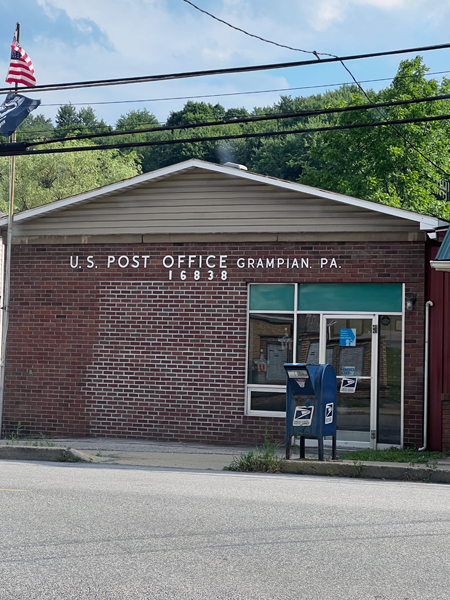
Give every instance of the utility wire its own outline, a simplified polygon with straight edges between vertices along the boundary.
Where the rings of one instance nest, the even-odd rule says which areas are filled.
[[[242,92],[238,92],[226,94],[192,96],[168,98],[140,100],[116,101],[109,101],[93,103],[70,103],[70,106],[88,106],[100,104],[135,103],[136,102],[149,102],[163,100],[173,100],[182,99],[187,100],[195,98],[203,98],[229,96],[246,94],[297,90],[302,89],[309,89],[327,87],[353,85],[353,81],[337,84],[327,84],[315,86],[310,86],[291,88]],[[49,133],[49,129],[44,130],[40,129],[34,129],[28,133],[27,139],[32,139]],[[420,99],[412,99],[403,102],[431,101],[446,98],[443,96],[435,97],[424,97]],[[90,130],[94,133],[99,130],[106,133],[111,132],[111,126],[106,125],[94,127]],[[382,78],[384,79],[365,80],[360,83],[368,83],[382,81],[389,81],[394,78]],[[67,106],[67,104],[55,103],[57,104],[42,104],[39,106]],[[450,71],[440,71],[426,74],[430,76],[438,74],[442,74],[449,73]],[[414,77],[414,75],[402,76],[402,78],[409,78]],[[131,131],[142,132],[142,128],[140,131],[136,130]],[[145,121],[140,123],[145,126]],[[160,125],[162,126],[165,124],[161,122]],[[84,126],[81,122],[79,126]]]
[[[304,50],[296,48],[269,40],[254,34],[248,32],[221,19],[214,15],[199,7],[189,0],[181,0],[190,5],[195,9],[202,13],[227,26],[248,36],[273,45],[283,48],[295,51],[314,55],[317,59],[319,56],[325,56],[334,57],[335,55],[323,53],[319,53],[315,51]]]
[[[300,134],[340,130],[386,126],[393,124],[397,125],[448,120],[450,119],[450,114],[406,119],[367,123],[352,124],[302,129],[298,129],[267,132],[257,132],[238,134],[227,134],[220,136],[209,136],[190,138],[185,138],[140,142],[120,143],[104,145],[56,148],[58,149],[27,150],[27,143],[21,142],[13,144],[6,144],[0,145],[0,156],[32,156],[40,154],[53,154],[99,150],[171,145],[175,144],[238,139],[270,137],[295,134]],[[44,143],[50,144],[53,142],[49,141]]]
[[[319,53],[315,51],[308,51],[301,49],[281,45],[277,43],[255,35],[234,26],[229,23],[218,18],[210,13],[205,11],[194,4],[189,0],[182,0],[190,5],[197,10],[226,25],[243,33],[248,36],[256,38],[263,42],[278,46],[284,47],[297,52],[308,53],[315,55],[318,60],[322,62],[321,56],[328,56],[338,60],[351,77],[360,90],[369,102],[373,104],[373,102],[361,85],[356,79],[344,62],[345,59],[332,54]],[[425,155],[396,128],[392,124],[392,129],[413,149],[423,158],[447,176],[450,176],[450,173],[447,172]],[[383,113],[383,112],[377,109],[381,117],[387,122],[387,118]]]
[[[450,178],[450,173],[446,171],[438,165],[431,159],[427,156],[416,146],[393,124],[391,124],[392,129],[403,139],[405,143],[411,147],[414,150],[423,158],[437,169]],[[352,78],[359,89],[367,100],[371,103],[373,107],[387,123],[388,118],[373,101],[369,96],[344,63],[342,60],[341,62],[342,65]]]
[[[295,91],[301,90],[318,89],[332,87],[342,87],[352,85],[354,82],[343,82],[339,83],[333,83],[310,86],[306,86],[283,88],[260,90],[252,90],[241,92],[234,92],[215,94],[209,94],[185,96],[144,99],[132,100],[126,100],[70,103],[73,106],[89,106],[117,104],[161,102],[179,100],[187,100],[209,98],[216,98],[234,96]],[[394,77],[383,78],[367,80],[363,80],[359,83],[374,83],[388,81],[392,81]],[[41,107],[63,106],[66,104],[56,103],[41,103]],[[426,74],[426,76],[432,76],[450,73],[447,69],[446,71],[432,72]],[[416,77],[414,75],[401,76],[400,79]]]
[[[24,92],[31,93],[49,91],[56,91],[94,87],[163,81],[218,75],[244,73],[290,68],[311,65],[326,64],[336,62],[356,60],[386,56],[446,49],[450,48],[450,43],[437,45],[404,49],[355,55],[351,55],[343,57],[335,57],[301,61],[287,62],[249,66],[176,73],[126,78],[120,78],[56,84],[49,84],[31,87],[19,87],[17,92]],[[1,88],[0,94],[7,94],[12,92],[12,88]]]
[[[371,110],[375,109],[379,112],[380,108],[410,105],[429,102],[450,100],[450,94],[443,95],[384,102],[383,103],[358,105],[325,109],[315,109],[295,112],[267,114],[247,117],[234,117],[227,119],[180,125],[166,125],[116,131],[105,131],[98,133],[92,133],[82,134],[57,138],[48,138],[44,140],[36,141],[29,141],[23,140],[20,142],[28,147],[45,144],[60,142],[75,141],[84,139],[105,138],[114,136],[118,136],[169,131],[184,130],[226,125],[239,124],[245,124],[264,121],[283,120],[287,119],[312,117],[326,115],[339,114],[349,112]]]

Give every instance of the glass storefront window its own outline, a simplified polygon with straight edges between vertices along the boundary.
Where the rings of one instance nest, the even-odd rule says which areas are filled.
[[[372,325],[372,319],[356,319],[338,318],[336,319],[327,319],[326,324],[326,357],[327,363],[332,364],[335,369],[337,376],[367,377],[371,376]],[[354,336],[354,341],[350,341],[350,336]],[[348,331],[348,339],[345,338]]]
[[[250,314],[248,366],[248,384],[285,385],[286,379],[284,363],[293,361],[293,329],[294,317],[290,315],[278,314]]]
[[[401,316],[384,315],[379,317],[379,361],[378,370],[379,374],[378,381],[378,412],[377,416],[378,426],[378,443],[389,444],[400,444],[401,434],[401,397],[402,393],[401,386],[402,356],[402,320]]]
[[[402,312],[403,285],[399,284],[304,284],[293,285],[274,284],[251,284],[249,302],[248,358],[247,369],[247,414],[282,416],[285,412],[285,392],[286,378],[284,363],[291,362],[313,364],[323,362],[333,365],[337,376],[337,418],[338,440],[366,444],[374,448],[378,444],[400,445],[402,440],[403,349]]]
[[[329,317],[325,321],[327,362],[333,365],[337,375],[337,427],[340,439],[369,442],[370,437],[372,363],[373,323],[372,318],[347,318]],[[346,376],[355,379],[355,386],[352,393],[343,393],[347,390],[341,387]]]
[[[320,314],[298,314],[297,333],[297,355],[296,362],[300,363],[319,364],[319,352],[320,330]]]
[[[367,379],[358,378],[356,389],[354,393],[350,394],[340,392],[341,379],[338,379],[337,402],[337,428],[339,432],[338,436],[340,439],[369,442],[370,418],[371,392],[371,381]]]
[[[273,391],[251,390],[250,408],[253,411],[285,412],[286,408],[286,392]]]

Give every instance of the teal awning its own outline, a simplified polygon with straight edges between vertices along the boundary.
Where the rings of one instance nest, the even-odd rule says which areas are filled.
[[[436,261],[440,260],[445,261],[450,261],[450,227],[447,231],[443,241],[435,258]]]

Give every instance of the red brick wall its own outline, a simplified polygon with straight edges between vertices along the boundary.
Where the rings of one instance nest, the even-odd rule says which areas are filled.
[[[272,434],[282,440],[284,436],[284,419],[244,417],[247,282],[348,282],[407,283],[406,289],[419,295],[413,311],[406,313],[405,382],[405,444],[421,445],[422,433],[424,244],[414,243],[189,243],[152,244],[13,246],[12,285],[4,412],[4,429],[9,432],[20,421],[24,431],[34,434],[144,437],[158,440],[219,442],[260,441],[267,421]],[[211,268],[213,279],[208,281],[209,270],[203,262],[199,280],[194,280],[194,267],[186,270],[186,280],[180,280],[181,269],[173,268],[170,282],[168,269],[162,265],[163,256],[226,255],[227,269]],[[309,258],[309,269],[259,269],[237,268],[238,257]],[[118,256],[148,256],[146,269],[141,258],[139,268],[117,266]],[[336,259],[338,268],[320,267],[320,257]],[[78,268],[70,267],[70,256],[78,256]],[[116,257],[116,262],[107,267],[108,254]],[[93,266],[87,269],[87,256],[92,256]],[[220,277],[226,270],[226,281]]]

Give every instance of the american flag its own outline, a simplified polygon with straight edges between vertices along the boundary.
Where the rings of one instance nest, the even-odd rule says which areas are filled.
[[[36,86],[36,79],[34,75],[34,68],[30,58],[17,42],[15,33],[11,47],[11,57],[10,64],[6,80],[7,83],[15,83],[24,85],[30,87]]]

